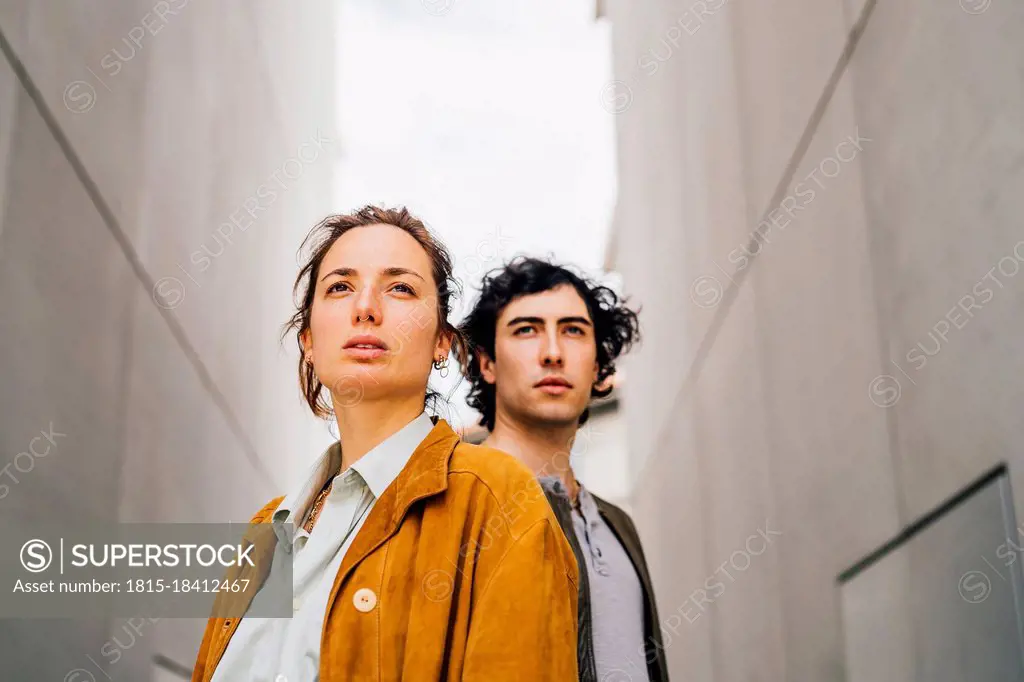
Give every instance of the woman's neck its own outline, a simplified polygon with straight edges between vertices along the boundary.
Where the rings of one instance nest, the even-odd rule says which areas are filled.
[[[344,471],[375,447],[415,419],[423,410],[423,395],[418,395],[407,400],[397,401],[392,398],[384,401],[375,401],[361,400],[355,405],[348,407],[335,406],[335,412],[342,449],[342,459],[341,470]]]

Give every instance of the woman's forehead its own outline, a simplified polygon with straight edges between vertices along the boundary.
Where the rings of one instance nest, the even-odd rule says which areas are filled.
[[[336,240],[325,255],[321,269],[325,273],[337,268],[349,268],[364,276],[378,275],[392,269],[399,268],[411,270],[426,279],[430,278],[432,269],[430,259],[425,249],[411,234],[397,227],[386,225],[373,225],[350,229]]]

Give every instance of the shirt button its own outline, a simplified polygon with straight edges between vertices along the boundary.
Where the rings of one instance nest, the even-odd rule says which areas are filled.
[[[377,596],[370,588],[361,588],[354,593],[353,602],[355,608],[361,612],[369,612],[374,608],[377,602]]]

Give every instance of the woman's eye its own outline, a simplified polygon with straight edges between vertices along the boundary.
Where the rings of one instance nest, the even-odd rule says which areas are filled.
[[[582,335],[586,332],[579,326],[571,325],[565,329],[570,333],[576,335]]]
[[[522,335],[528,332],[533,331],[533,327],[529,326],[521,326],[513,331],[513,335]]]
[[[399,283],[393,286],[392,289],[394,291],[399,291],[403,293],[415,294],[415,292],[410,286],[403,283]]]
[[[349,288],[345,282],[338,281],[331,285],[326,289],[327,293],[332,293],[338,291],[342,291]]]

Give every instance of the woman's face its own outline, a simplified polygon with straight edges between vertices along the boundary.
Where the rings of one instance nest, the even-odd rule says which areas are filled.
[[[356,405],[362,400],[401,399],[423,396],[433,360],[448,355],[450,340],[439,335],[437,288],[428,254],[412,235],[394,226],[379,224],[351,229],[335,241],[326,254],[317,273],[309,329],[301,335],[305,354],[312,360],[317,377],[331,394],[335,410]]]

